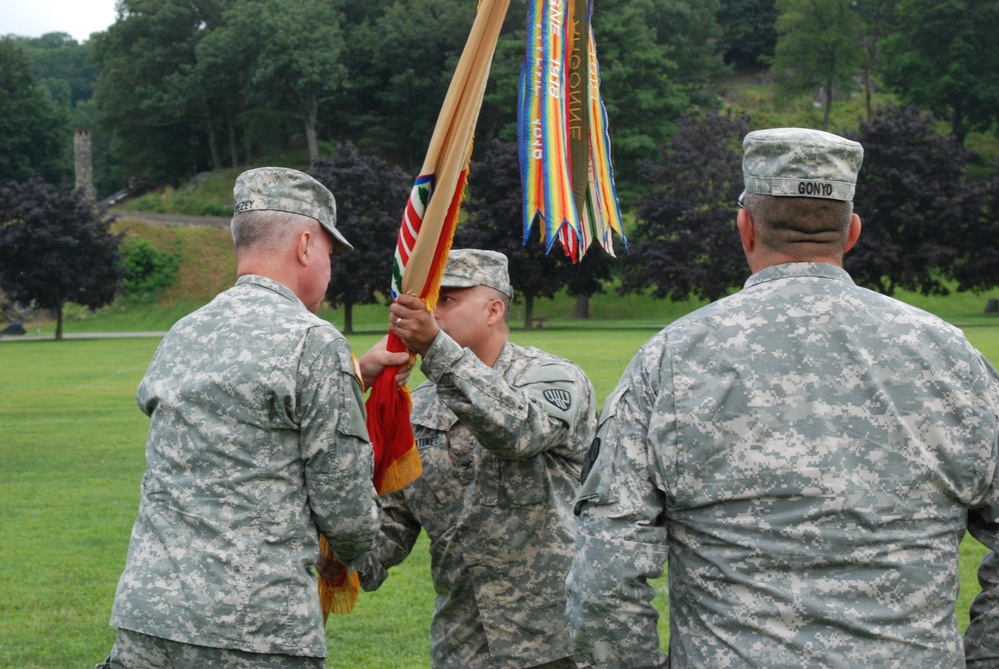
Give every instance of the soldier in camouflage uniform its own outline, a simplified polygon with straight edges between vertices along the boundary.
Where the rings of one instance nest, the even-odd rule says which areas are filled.
[[[571,561],[573,529],[572,502],[584,454],[593,436],[596,421],[593,387],[584,373],[571,362],[534,348],[524,348],[509,342],[508,312],[512,294],[505,255],[490,251],[454,250],[448,259],[436,312],[430,314],[420,300],[403,294],[392,306],[390,327],[412,351],[422,354],[421,368],[429,380],[414,391],[411,418],[424,475],[399,492],[382,498],[382,536],[368,566],[360,568],[364,589],[375,589],[385,580],[388,568],[401,562],[410,552],[422,528],[429,536],[436,604],[431,624],[431,664],[434,669],[469,669],[574,668],[565,607],[564,581]]]
[[[366,429],[361,385],[347,340],[331,325],[314,315],[329,285],[331,256],[352,249],[336,228],[333,194],[306,174],[283,168],[261,168],[243,173],[235,183],[233,228],[238,274],[236,285],[176,324],[163,339],[137,391],[138,406],[151,418],[139,511],[113,607],[110,623],[120,629],[107,666],[114,668],[324,667],[327,649],[314,572],[320,531],[348,565],[372,546],[378,527],[372,477],[373,457]],[[371,382],[384,365],[409,361],[407,355],[382,352],[360,361],[364,376]]]
[[[575,559],[567,584],[576,652],[599,668],[690,667],[965,667],[999,667],[999,459],[997,455],[999,384],[995,370],[957,329],[920,310],[856,286],[842,267],[842,257],[856,243],[861,223],[852,210],[852,196],[862,158],[862,146],[830,134],[801,128],[751,132],[744,140],[745,193],[737,224],[752,274],[742,291],[676,321],[640,349],[605,405],[577,499],[578,521]],[[984,590],[975,601],[963,646],[955,618],[958,548],[966,530],[992,550],[979,567]],[[670,640],[668,661],[660,652],[649,579],[660,576],[669,561]]]

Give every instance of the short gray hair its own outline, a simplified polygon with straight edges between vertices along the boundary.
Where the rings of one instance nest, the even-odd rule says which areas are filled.
[[[252,210],[238,213],[231,220],[230,227],[235,249],[240,250],[258,249],[276,251],[284,247],[295,235],[307,229],[320,227],[319,221],[297,213],[273,210]]]

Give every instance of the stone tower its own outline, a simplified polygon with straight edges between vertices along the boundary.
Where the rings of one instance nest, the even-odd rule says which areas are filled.
[[[96,192],[93,181],[93,172],[91,138],[89,130],[76,130],[74,137],[75,189],[83,189],[86,198],[92,203],[96,203]]]

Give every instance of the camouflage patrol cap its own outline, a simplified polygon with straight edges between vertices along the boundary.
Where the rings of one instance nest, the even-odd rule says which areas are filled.
[[[352,251],[353,247],[336,228],[336,204],[333,194],[317,180],[307,174],[294,169],[278,167],[262,167],[243,172],[237,179],[234,188],[234,215],[247,211],[263,210],[282,211],[303,215],[317,220],[335,239],[333,254],[338,255]]]
[[[451,250],[440,285],[442,287],[462,288],[483,285],[499,291],[512,298],[513,290],[509,280],[508,259],[504,254],[494,251],[470,249]]]
[[[777,128],[750,132],[744,139],[743,173],[746,193],[786,197],[808,197],[852,201],[858,174],[863,158],[863,147],[858,143],[827,132],[801,128]]]

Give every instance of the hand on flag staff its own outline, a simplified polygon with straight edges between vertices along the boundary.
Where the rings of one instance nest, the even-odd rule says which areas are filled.
[[[543,225],[546,255],[556,239],[574,263],[580,260],[594,240],[607,252],[614,256],[613,235],[617,234],[626,246],[614,180],[606,113],[599,91],[599,70],[591,24],[592,0],[529,0],[527,48],[520,81],[518,127],[524,210],[523,237],[525,244],[536,221]],[[402,295],[418,296],[429,314],[434,310],[468,177],[474,131],[498,38],[510,0],[481,0],[473,26],[451,81],[421,169],[405,208],[393,262],[390,293],[395,301]],[[375,456],[374,486],[379,495],[398,490],[422,474],[409,420],[411,400],[407,387],[395,381],[415,361],[412,356],[408,365],[386,367],[374,383],[367,404],[367,425]],[[343,614],[352,610],[360,588],[357,575],[335,567],[335,556],[323,539],[321,545],[324,561],[318,584],[325,618],[331,610]],[[407,352],[405,344],[391,328],[384,349],[392,353]]]
[[[391,293],[393,300],[404,294],[420,297],[429,313],[433,311],[438,297],[440,279],[446,264],[467,180],[474,132],[497,41],[510,0],[481,0],[476,17],[448,89],[420,172],[405,208],[393,262]],[[367,402],[367,426],[375,457],[374,487],[380,496],[399,489],[421,475],[422,471],[409,420],[411,404],[408,388],[396,386],[399,367],[386,367],[375,382]],[[354,573],[335,582],[319,576],[319,590],[325,618],[332,609],[341,614],[352,610],[359,592],[359,581]],[[386,351],[397,353],[408,351],[396,334],[389,332]],[[322,553],[328,560],[334,556],[323,540]]]

